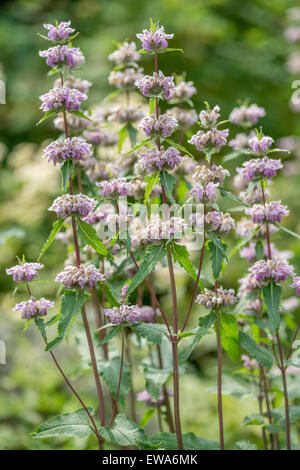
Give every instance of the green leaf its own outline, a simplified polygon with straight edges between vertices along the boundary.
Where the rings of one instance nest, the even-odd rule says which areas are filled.
[[[147,437],[143,429],[142,429],[128,417],[124,413],[118,414],[114,421],[112,428],[108,427],[109,426],[99,428],[100,435],[106,440],[112,442],[121,446],[134,446],[139,447],[140,442],[147,442]]]
[[[139,427],[143,428],[147,423],[151,420],[155,413],[155,408],[150,408],[146,409],[142,418],[139,424]]]
[[[247,351],[250,356],[254,358],[262,365],[267,369],[271,369],[273,364],[273,355],[270,351],[256,343],[251,337],[244,332],[240,331],[239,336],[240,345]]]
[[[247,204],[234,194],[229,191],[222,188],[220,188],[220,192],[222,196],[230,199],[244,206],[248,206],[246,207],[250,206]]]
[[[183,441],[183,445],[185,450],[219,450],[219,446],[217,442],[205,439],[206,438],[197,437],[194,433],[190,432],[182,435]],[[149,441],[153,444],[159,444],[159,449],[172,450],[177,450],[178,448],[176,434],[163,432],[149,436]]]
[[[41,251],[39,255],[38,260],[38,262],[48,249],[54,240],[56,236],[62,228],[64,223],[64,219],[60,219],[60,220],[54,222],[52,227],[53,227],[51,232]]]
[[[178,144],[172,140],[168,138],[164,138],[164,140],[170,144],[170,145],[175,147],[183,152],[187,154],[192,158],[195,159],[194,155],[189,152],[184,146]]]
[[[131,123],[128,123],[127,125],[127,129],[129,137],[133,146],[134,144],[135,146],[136,142],[137,130],[133,127]]]
[[[103,103],[104,103],[110,100],[122,92],[120,91],[122,90],[118,89],[116,90],[115,90],[108,95],[106,97],[103,101]]]
[[[84,409],[80,409],[75,412],[61,415],[55,417],[41,424],[33,435],[34,438],[41,438],[59,436],[64,436],[82,438],[86,438],[90,435],[91,431],[90,424],[90,420],[86,413]],[[89,408],[90,415],[93,415],[94,413],[93,409]]]
[[[156,104],[156,98],[154,97],[150,99],[149,102],[149,114],[152,115],[154,111]]]
[[[144,280],[155,268],[158,263],[165,257],[167,253],[165,247],[162,245],[149,245],[146,250],[145,258],[131,282],[127,291],[127,295],[133,292]]]
[[[156,173],[152,175],[147,175],[145,178],[147,184],[145,189],[144,204],[146,205],[147,202],[153,189],[157,184],[159,180],[159,173]]]
[[[163,53],[168,52],[179,52],[183,53],[183,49],[177,48],[166,48],[157,52],[161,54]]]
[[[208,246],[211,256],[212,270],[214,278],[217,279],[219,276],[222,270],[223,260],[225,259],[224,256],[224,252],[225,249],[226,251],[226,245],[221,240],[221,243],[223,246],[224,250],[221,250],[223,251],[220,250],[219,245],[214,244],[213,241],[209,241]]]
[[[161,184],[164,188],[169,200],[173,203],[176,204],[176,202],[173,196],[173,190],[176,183],[176,178],[172,175],[165,171],[161,171],[160,174],[160,182]]]
[[[294,232],[278,223],[275,223],[276,227],[277,227],[281,230],[298,239],[300,239],[300,235],[299,234]]]
[[[173,242],[171,247],[172,249],[172,253],[175,261],[177,261],[184,270],[195,280],[197,279],[197,274],[193,265],[190,259],[188,250],[187,249],[184,245],[180,245]]]
[[[226,314],[222,314],[220,317],[220,324],[221,342],[223,347],[228,354],[232,360],[237,360],[239,357],[238,329],[235,315]]]
[[[207,315],[199,318],[199,325],[200,327],[209,329],[215,323],[217,319],[216,315],[212,312]]]
[[[223,256],[224,260],[228,260],[227,256],[226,251],[227,246],[223,243],[221,239],[211,231],[208,231],[209,237],[210,235],[211,240],[215,246],[216,246]]]
[[[34,321],[41,334],[43,338],[47,341],[46,326],[43,318],[37,317],[36,317]],[[27,326],[28,328],[28,325]]]
[[[144,365],[144,373],[146,385],[146,389],[153,399],[156,401],[158,400],[160,392],[162,386],[168,379],[171,373],[171,369],[159,369],[153,366],[149,365]]]
[[[79,118],[84,119],[85,119],[91,122],[96,122],[94,121],[88,117],[81,111],[77,110],[78,111],[67,111],[71,114]]]
[[[236,253],[240,251],[242,247],[248,243],[256,234],[260,228],[260,226],[258,226],[252,230],[248,235],[239,242],[237,244],[232,250],[229,255],[229,259],[230,258]]]
[[[57,330],[58,334],[56,338],[47,344],[45,350],[47,351],[51,350],[59,345],[63,340],[67,334],[73,321],[75,317],[80,311],[86,301],[90,297],[87,295],[83,295],[76,291],[66,291],[63,295],[61,299],[61,304],[60,315]]]
[[[61,168],[62,176],[62,185],[65,192],[66,192],[69,186],[69,180],[72,173],[74,169],[73,161],[71,159],[67,159],[69,160],[66,160]]]
[[[273,332],[277,332],[279,330],[280,322],[280,308],[281,287],[272,282],[267,285],[267,286],[263,288],[263,293],[264,301],[266,305],[268,315],[270,319],[271,325]]]
[[[135,326],[135,330],[138,335],[143,337],[147,339],[147,341],[148,341],[155,344],[160,344],[164,335],[167,331],[167,329],[165,325],[161,324],[140,323],[136,323]]]
[[[258,450],[257,446],[250,441],[248,440],[240,440],[234,444],[235,449],[238,450]]]
[[[58,114],[58,111],[56,110],[50,110],[46,112],[42,118],[36,125],[37,126],[39,125],[47,119],[52,116]]]
[[[119,325],[112,327],[103,339],[98,343],[100,348],[101,345],[102,346],[109,341],[118,334],[121,330],[121,326]]]
[[[108,254],[108,250],[98,237],[94,228],[86,222],[80,219],[77,220],[79,220],[79,224],[80,230],[86,242],[99,254],[103,256],[107,256]]]
[[[143,140],[141,143],[137,143],[130,151],[125,154],[123,158],[124,158],[130,155],[130,154],[135,152],[145,145],[147,143],[151,141],[151,138],[150,138]]]
[[[119,135],[118,146],[118,152],[120,153],[122,150],[123,145],[125,141],[129,135],[127,127],[127,125],[125,125],[119,130],[118,135]]]
[[[254,413],[250,415],[245,417],[243,421],[242,426],[255,425],[256,425],[260,426],[265,424],[265,420],[264,416],[261,415],[256,413]]]
[[[203,328],[199,327],[201,328],[196,328],[191,331],[190,333],[186,333],[180,334],[177,336],[183,337],[194,336],[194,338],[190,345],[186,348],[179,347],[179,363],[181,364],[188,360],[188,359],[192,353],[202,337],[210,333],[211,332],[207,329]]]
[[[115,399],[119,380],[121,360],[121,357],[115,357],[108,360],[104,360],[99,361],[98,365],[99,371],[112,395]],[[120,402],[122,406],[125,406],[125,400],[126,396],[130,390],[131,386],[130,379],[130,369],[128,364],[125,360],[123,364],[122,376],[119,395],[118,401]]]

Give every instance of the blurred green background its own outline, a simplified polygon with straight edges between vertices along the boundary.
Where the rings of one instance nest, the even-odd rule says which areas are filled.
[[[282,35],[286,22],[285,11],[295,4],[286,0],[151,0],[143,2],[136,0],[65,0],[55,1],[1,1],[0,18],[0,78],[5,81],[7,89],[7,104],[0,106],[0,226],[0,276],[1,294],[0,339],[7,343],[7,365],[0,365],[0,449],[50,449],[94,448],[95,442],[76,442],[72,439],[35,441],[29,434],[47,417],[79,408],[66,389],[47,355],[43,350],[40,338],[32,328],[23,333],[23,323],[12,311],[12,283],[5,273],[5,267],[15,264],[15,255],[25,254],[28,259],[35,259],[50,230],[48,206],[59,190],[58,172],[41,160],[41,143],[58,135],[50,120],[40,127],[34,126],[40,117],[38,97],[52,86],[52,79],[46,78],[47,68],[37,52],[49,46],[35,34],[42,31],[42,24],[70,19],[80,35],[76,42],[86,57],[86,63],[79,75],[93,82],[88,104],[97,104],[112,90],[107,80],[111,65],[106,57],[115,47],[115,42],[134,40],[136,33],[147,27],[150,16],[164,25],[167,32],[174,32],[175,36],[171,46],[184,49],[184,54],[164,54],[161,67],[166,74],[186,72],[187,79],[194,81],[198,94],[194,101],[198,111],[206,99],[211,105],[220,104],[224,120],[239,99],[248,99],[267,109],[267,115],[262,121],[265,134],[277,139],[292,135],[300,135],[300,118],[289,109],[292,79],[284,67],[290,47]],[[217,440],[216,397],[206,393],[207,388],[215,384],[215,345],[212,338],[200,345],[182,384],[183,427],[185,432],[193,431],[200,436]],[[227,445],[231,446],[239,439],[248,438],[259,444],[259,431],[253,427],[240,427],[243,417],[256,410],[256,403],[251,397],[240,400],[226,396],[224,400]],[[297,232],[300,199],[297,195],[300,181],[297,154],[291,154],[288,174],[278,178],[271,194],[290,206],[291,214],[286,220],[286,225]],[[77,369],[77,352],[72,344],[60,348],[58,355],[66,369],[90,405],[95,401],[94,389],[89,372],[79,376]],[[36,292],[52,299],[55,295],[54,277],[61,267],[65,249],[57,243],[48,253],[45,259],[47,270],[42,274],[46,282],[37,285]],[[224,286],[234,287],[248,265],[236,257],[230,265],[224,278]],[[293,238],[280,236],[277,243],[278,247],[295,251],[294,264],[299,267],[300,248]],[[186,306],[189,286],[180,276],[180,307]],[[143,56],[142,65],[147,73],[152,70],[152,62]],[[136,377],[137,390],[144,388],[140,377]],[[194,320],[199,314],[200,308],[195,307]],[[23,297],[20,291],[14,300],[19,300]],[[162,284],[162,292],[169,286]],[[228,360],[228,368],[235,367]],[[234,173],[235,161],[230,167]]]

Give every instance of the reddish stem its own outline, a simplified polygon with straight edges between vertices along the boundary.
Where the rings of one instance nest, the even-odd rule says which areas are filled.
[[[112,425],[114,420],[117,413],[117,407],[120,390],[121,385],[123,366],[124,360],[125,342],[124,333],[124,329],[122,326],[121,333],[121,339],[122,343],[121,350],[121,359],[119,377],[116,395],[114,408],[113,409],[111,420],[109,426],[110,428]]]

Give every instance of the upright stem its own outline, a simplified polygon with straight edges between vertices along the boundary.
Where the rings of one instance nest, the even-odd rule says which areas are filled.
[[[290,426],[289,402],[288,397],[288,392],[286,378],[286,367],[284,363],[284,359],[283,354],[279,333],[277,331],[276,337],[281,366],[280,369],[282,377],[283,390],[284,394],[285,410],[285,417],[286,439],[286,444],[287,450],[291,450]],[[268,223],[266,221],[266,235],[268,250],[268,259],[272,259],[271,253],[270,236]],[[261,185],[262,191],[262,195],[264,206],[266,205],[265,195],[264,190],[263,181]]]
[[[218,409],[219,427],[219,431],[220,449],[224,451],[224,440],[223,419],[222,396],[222,349],[220,331],[220,318],[218,312],[217,317],[216,325],[217,347],[217,355],[218,359],[217,364],[218,362],[217,371],[217,380],[218,402]]]
[[[120,368],[119,377],[116,395],[115,402],[111,419],[109,426],[110,428],[112,425],[114,420],[117,413],[117,407],[120,390],[121,385],[123,368],[124,358],[125,346],[124,327],[122,327],[121,330],[121,340],[122,344],[121,349],[121,357]]]
[[[264,394],[263,389],[263,380],[260,372],[259,382],[258,399],[258,403],[259,411],[260,415],[263,415],[263,398]],[[266,431],[264,427],[262,427],[262,437],[264,445],[264,450],[268,450],[268,446],[267,441]]]
[[[128,361],[131,373],[130,374],[130,385],[131,385],[129,394],[130,398],[131,418],[135,423],[137,419],[136,414],[136,403],[135,394],[133,386],[133,380],[132,378],[134,369],[131,355],[131,351],[130,338],[127,332],[127,330],[125,330],[126,341],[125,345],[126,355],[127,361]]]

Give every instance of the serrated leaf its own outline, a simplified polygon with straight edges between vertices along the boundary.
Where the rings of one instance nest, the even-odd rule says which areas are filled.
[[[236,317],[232,315],[228,314],[222,314],[220,320],[220,324],[221,344],[232,360],[237,360],[239,357],[238,331]]]
[[[90,422],[89,418],[86,413],[84,409],[80,409],[75,412],[61,415],[55,417],[41,424],[37,430],[33,435],[34,438],[40,438],[60,436],[64,436],[82,438],[86,438],[91,434]],[[94,413],[93,409],[89,408],[90,415],[93,415]]]
[[[240,440],[234,444],[235,449],[238,450],[258,450],[256,445],[251,442],[252,441],[246,440]]]
[[[251,337],[244,332],[240,331],[239,336],[240,345],[247,351],[249,355],[255,359],[262,365],[267,369],[271,369],[273,362],[273,356],[271,352],[265,348],[256,343]]]
[[[108,250],[98,237],[94,228],[86,222],[80,219],[77,220],[79,220],[79,224],[80,230],[86,242],[99,254],[103,256],[107,256],[108,254]]]
[[[115,326],[113,326],[106,335],[99,343],[99,346],[102,346],[109,341],[118,334],[121,330],[121,326],[119,325]],[[104,327],[102,329],[106,327],[104,325]]]
[[[49,110],[49,112],[48,110],[37,124],[36,122],[36,126],[40,125],[42,123],[47,119],[56,114],[58,114],[58,111],[56,110]]]
[[[177,261],[184,270],[195,280],[197,279],[197,274],[193,265],[190,259],[188,250],[187,249],[184,245],[180,245],[173,242],[171,247],[173,256],[175,261]]]
[[[128,417],[123,413],[117,415],[114,421],[112,428],[107,427],[101,427],[99,430],[100,435],[106,440],[112,442],[121,446],[139,446],[139,443],[144,441],[147,442],[147,437],[143,429],[142,429]]]
[[[166,171],[161,171],[160,174],[160,182],[161,184],[164,188],[170,202],[176,204],[176,202],[173,196],[173,190],[176,183],[176,178],[172,175],[170,174]]]
[[[63,294],[61,300],[61,304],[60,315],[58,323],[57,330],[58,335],[55,339],[48,343],[45,349],[47,351],[51,350],[59,345],[64,339],[67,334],[72,323],[75,317],[80,311],[86,301],[90,297],[87,295],[83,295],[76,291],[68,291]]]
[[[159,369],[153,366],[149,365],[144,365],[144,374],[146,385],[146,389],[153,399],[157,401],[159,397],[162,385],[167,381],[172,371],[169,369]]]
[[[102,360],[98,362],[98,367],[100,374],[105,382],[113,397],[116,398],[116,393],[118,385],[120,372],[121,357],[114,357],[114,358],[107,360],[102,359]],[[125,400],[126,396],[130,390],[131,386],[130,377],[130,369],[128,363],[124,360],[123,366],[122,375],[118,400],[122,406],[125,406]]]
[[[164,335],[167,331],[167,329],[165,325],[161,324],[157,324],[153,323],[154,324],[146,323],[136,323],[135,326],[135,330],[137,334],[145,338],[150,342],[156,344],[160,344]]]
[[[149,245],[146,250],[145,258],[131,282],[127,291],[127,295],[133,292],[144,280],[155,268],[158,263],[165,257],[167,253],[165,247],[162,245]]]
[[[159,180],[159,173],[158,173],[151,175],[147,175],[145,178],[147,184],[145,189],[144,204],[146,205],[147,202],[153,189],[157,184]]]
[[[183,441],[183,445],[185,450],[219,450],[219,446],[217,442],[205,439],[206,438],[197,437],[194,433],[190,432],[182,435]],[[167,450],[177,450],[178,448],[176,434],[163,432],[149,436],[149,441],[153,444],[159,444],[159,448]]]
[[[69,186],[69,180],[72,173],[74,169],[73,161],[71,159],[67,159],[69,160],[66,160],[61,168],[62,178],[62,185],[65,192],[66,192]]]
[[[229,191],[222,188],[220,188],[220,194],[224,197],[228,198],[236,202],[237,202],[242,205],[248,207],[249,205],[243,201],[238,197],[234,194]]]
[[[190,152],[183,146],[178,144],[172,140],[168,138],[164,138],[164,140],[170,144],[170,145],[175,147],[183,152],[187,154],[192,158],[195,159],[194,155]]]
[[[224,250],[221,251],[218,245],[216,245],[213,241],[209,241],[208,243],[208,247],[211,255],[211,260],[212,272],[215,279],[217,279],[219,276],[222,270],[223,260],[225,259],[224,254],[225,249],[226,251],[226,246],[221,240]]]
[[[252,415],[247,416],[243,419],[242,426],[255,425],[261,426],[264,425],[265,421],[265,420],[264,416],[261,415],[256,413],[250,414]]]
[[[48,249],[54,240],[56,236],[62,228],[64,223],[64,219],[60,219],[60,220],[54,222],[52,228],[52,230],[40,253],[38,258],[38,262]]]
[[[281,287],[272,282],[271,282],[265,287],[263,287],[263,297],[267,308],[267,312],[270,319],[271,325],[273,332],[277,332],[279,330],[280,322],[280,307]]]
[[[208,231],[208,235],[210,236],[211,240],[213,243],[218,249],[222,254],[225,260],[228,260],[227,256],[226,251],[227,246],[223,243],[221,239],[211,231]]]

